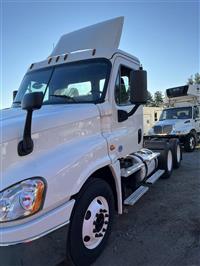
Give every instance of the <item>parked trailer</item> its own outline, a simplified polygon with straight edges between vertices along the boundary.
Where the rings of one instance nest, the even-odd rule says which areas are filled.
[[[15,97],[11,108],[1,112],[1,158],[2,156],[0,191],[0,253],[2,265],[49,265],[53,252],[49,256],[35,256],[35,252],[31,251],[30,243],[36,239],[42,240],[44,236],[65,226],[68,233],[66,239],[67,260],[78,266],[83,265],[91,265],[100,254],[105,246],[112,227],[114,213],[123,214],[123,205],[132,206],[143,196],[160,177],[169,178],[174,167],[179,167],[181,162],[181,152],[179,140],[152,140],[143,142],[143,105],[147,100],[147,73],[141,67],[139,59],[118,49],[124,19],[121,17],[85,28],[62,36],[52,53],[47,59],[31,65],[26,74]],[[24,257],[19,251],[18,246],[30,249],[30,258]],[[48,248],[43,247],[46,253]],[[48,262],[44,261],[48,257]]]
[[[148,135],[149,130],[153,127],[156,122],[158,122],[163,109],[163,107],[150,107],[144,106],[143,109],[144,128],[144,135]]]

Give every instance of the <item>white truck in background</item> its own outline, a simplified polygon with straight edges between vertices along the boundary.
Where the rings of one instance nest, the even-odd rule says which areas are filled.
[[[177,87],[171,88],[166,90],[166,94],[165,103],[167,107],[163,110],[159,120],[149,131],[148,134],[151,138],[159,137],[160,138],[167,137],[178,138],[183,145],[186,151],[190,152],[194,151],[195,147],[199,141],[200,135],[200,84],[195,84],[193,85],[188,85]]]
[[[152,184],[161,177],[166,178],[170,177],[173,168],[179,168],[181,161],[181,153],[180,144],[177,139],[151,140],[143,142],[143,105],[146,101],[147,89],[147,72],[141,69],[139,60],[135,57],[118,49],[124,19],[120,17],[85,28],[62,36],[52,53],[48,58],[40,62],[32,64],[25,75],[18,91],[14,98],[12,108],[1,111],[1,137],[0,141],[1,163],[0,204],[0,258],[3,266],[32,265],[56,265],[61,258],[54,258],[62,236],[66,252],[67,262],[77,266],[83,266],[91,265],[103,250],[111,230],[114,213],[122,214],[124,205],[133,205],[150,189]],[[66,234],[60,234],[57,241],[53,241],[53,249],[49,249],[52,242],[51,234],[56,234],[64,227]]]

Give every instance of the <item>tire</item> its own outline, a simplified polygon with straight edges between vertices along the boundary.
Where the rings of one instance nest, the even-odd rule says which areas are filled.
[[[184,148],[186,152],[193,152],[195,150],[196,142],[196,138],[194,134],[193,133],[189,133],[186,137],[184,144]]]
[[[72,216],[69,230],[67,252],[68,255],[75,266],[88,266],[92,264],[104,249],[106,243],[110,233],[113,220],[114,210],[114,199],[112,191],[109,185],[104,180],[95,178],[88,181],[78,195]]]
[[[170,145],[172,150],[173,158],[173,165],[174,169],[178,169],[180,167],[182,158],[182,149],[180,143],[181,142],[177,139],[170,139]]]
[[[167,147],[163,150],[160,151],[160,156],[158,158],[158,168],[161,169],[165,170],[165,172],[162,176],[161,178],[166,179],[170,177],[173,171],[173,153],[171,147],[167,146],[169,147]]]
[[[168,140],[160,139],[159,140],[155,140],[145,141],[144,146],[146,148],[160,153],[160,155],[158,158],[158,168],[161,169],[165,170],[165,172],[162,176],[161,178],[168,178],[171,176],[173,169],[173,153],[172,148]],[[169,155],[171,159],[171,163],[170,166],[168,165],[169,157]],[[168,154],[170,153],[170,155]]]

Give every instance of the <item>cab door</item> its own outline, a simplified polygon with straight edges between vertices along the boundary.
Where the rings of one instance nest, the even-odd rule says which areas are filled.
[[[109,99],[112,104],[112,109],[111,130],[112,132],[108,139],[107,139],[109,147],[113,147],[109,151],[111,157],[120,158],[139,150],[142,146],[143,126],[143,109],[141,105],[135,113],[126,120],[120,123],[118,119],[119,116],[117,111],[122,110],[129,112],[133,109],[134,105],[130,101],[130,75],[131,71],[139,68],[139,65],[119,56],[115,60],[112,79],[112,83],[110,85],[110,92]]]

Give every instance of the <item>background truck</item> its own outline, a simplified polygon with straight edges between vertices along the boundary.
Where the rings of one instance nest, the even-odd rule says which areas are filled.
[[[147,89],[147,74],[140,66],[139,60],[135,57],[118,49],[124,19],[120,17],[62,36],[52,53],[47,59],[31,65],[24,77],[10,109],[3,110],[1,114],[1,143],[0,148],[2,161],[1,166],[0,199],[0,256],[2,265],[45,265],[47,256],[49,266],[54,253],[47,255],[48,247],[41,246],[46,256],[35,256],[35,251],[31,251],[34,240],[41,241],[52,232],[57,233],[61,228],[66,227],[67,235],[65,239],[67,262],[78,266],[83,265],[89,265],[99,256],[105,245],[111,229],[114,213],[122,214],[124,205],[134,205],[150,188],[153,183],[161,177],[166,178],[170,177],[173,168],[179,168],[181,161],[181,151],[178,139],[152,140],[143,142],[143,105],[146,101]],[[29,253],[28,259],[23,253],[28,247]],[[57,261],[53,260],[52,265],[56,265]],[[55,250],[57,242],[53,243]]]
[[[164,109],[162,113],[158,122],[149,130],[148,135],[154,138],[157,137],[177,137],[184,146],[186,151],[191,152],[195,149],[195,147],[199,140],[200,134],[200,84],[195,84],[193,85],[188,85],[172,88],[166,90],[166,104],[167,108]]]

